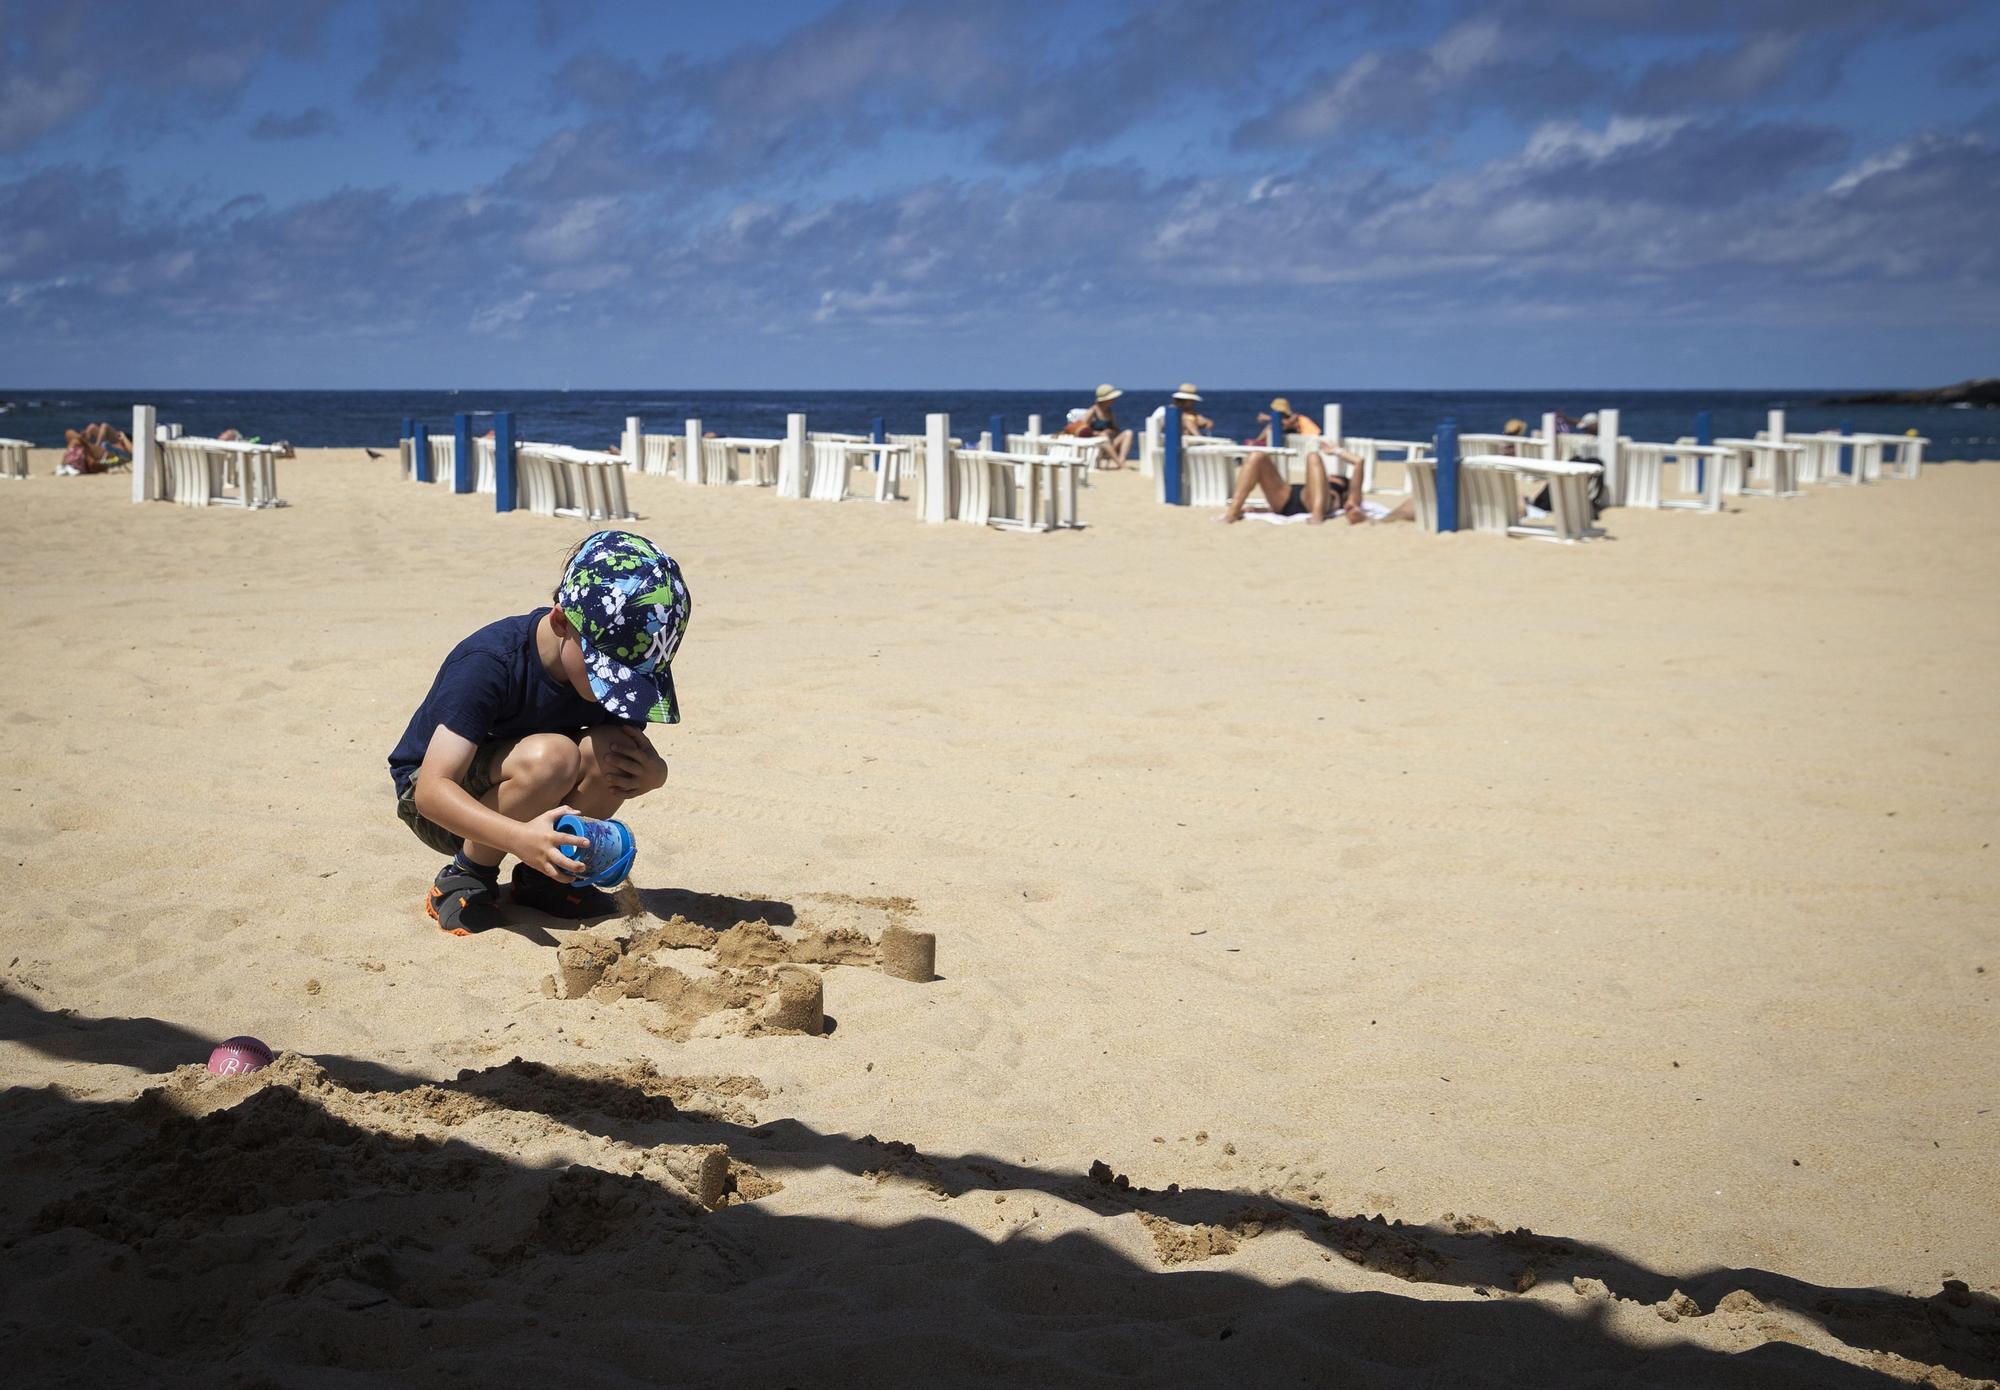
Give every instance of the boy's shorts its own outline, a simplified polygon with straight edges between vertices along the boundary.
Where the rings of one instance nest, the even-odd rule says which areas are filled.
[[[397,815],[427,847],[446,855],[455,855],[462,846],[462,838],[423,816],[417,810],[415,800],[417,777],[412,777],[407,790],[398,795]],[[481,798],[497,784],[499,759],[514,740],[492,740],[479,746],[462,782],[464,790],[476,800]]]

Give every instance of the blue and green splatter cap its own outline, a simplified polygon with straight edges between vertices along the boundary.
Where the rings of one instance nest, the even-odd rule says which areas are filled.
[[[556,595],[557,603],[580,636],[590,688],[608,713],[625,723],[677,723],[681,717],[669,666],[685,632],[691,601],[677,563],[644,538],[630,532],[607,530],[589,536],[569,564]]]

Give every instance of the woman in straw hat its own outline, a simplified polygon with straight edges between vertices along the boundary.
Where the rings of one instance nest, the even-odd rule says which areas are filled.
[[[1099,438],[1098,466],[1107,469],[1123,469],[1133,441],[1132,430],[1119,428],[1112,403],[1124,393],[1107,382],[1097,387],[1094,402],[1083,420],[1065,427],[1064,434]]]
[[[1171,398],[1172,404],[1180,411],[1180,425],[1183,436],[1198,436],[1213,433],[1214,421],[1200,413],[1198,408],[1203,400],[1192,382],[1183,382]]]

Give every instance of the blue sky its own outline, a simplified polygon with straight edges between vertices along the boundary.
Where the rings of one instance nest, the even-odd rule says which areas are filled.
[[[4,0],[0,21],[0,381],[18,386],[363,387],[1016,387],[1099,381],[1249,386],[1272,379],[1370,387],[1827,386],[1943,382],[2000,368],[2000,4],[1993,0],[1265,0],[1010,0],[777,0],[732,4],[558,0]]]

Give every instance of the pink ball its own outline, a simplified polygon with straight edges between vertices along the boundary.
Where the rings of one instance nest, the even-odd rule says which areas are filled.
[[[213,1050],[208,1061],[208,1071],[217,1076],[230,1076],[250,1073],[268,1066],[274,1061],[274,1054],[263,1042],[251,1036],[236,1036],[226,1040]]]

